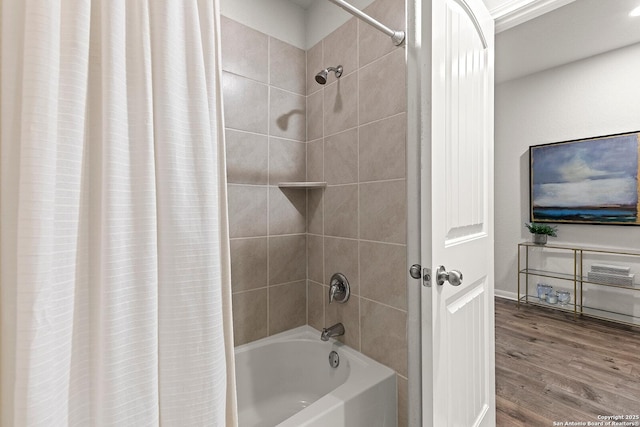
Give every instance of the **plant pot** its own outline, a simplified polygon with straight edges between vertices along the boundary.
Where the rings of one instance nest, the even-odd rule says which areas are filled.
[[[533,243],[539,245],[545,245],[547,242],[547,237],[549,237],[545,234],[533,234]]]

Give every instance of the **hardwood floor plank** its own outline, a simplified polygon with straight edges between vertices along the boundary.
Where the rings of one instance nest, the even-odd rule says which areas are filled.
[[[576,406],[573,401],[565,399],[558,399],[557,394],[551,393],[549,387],[545,383],[532,379],[528,373],[516,372],[508,370],[496,369],[496,375],[501,377],[499,390],[505,393],[501,396],[506,398],[512,402],[527,408],[532,412],[537,413],[546,418],[550,426],[552,421],[558,421],[565,420],[565,417],[570,416],[570,419],[595,421],[591,416],[580,407]]]
[[[609,394],[625,398],[634,398],[637,394],[638,382],[631,380],[626,376],[615,370],[611,372],[606,371],[599,365],[594,365],[588,360],[584,360],[584,355],[569,356],[565,353],[539,351],[534,353],[526,354],[513,348],[505,347],[500,343],[496,343],[496,362],[499,367],[501,363],[508,367],[510,363],[516,363],[519,369],[525,369],[533,375],[542,378],[546,377],[548,372],[544,367],[554,363],[554,375],[568,376],[581,384],[598,384],[600,389]],[[504,357],[511,359],[505,361]]]
[[[621,410],[636,403],[619,395],[614,387],[602,387],[594,383],[588,383],[565,373],[565,371],[557,366],[552,366],[546,369],[522,360],[515,360],[505,355],[497,355],[496,364],[502,368],[513,371],[524,370],[528,379],[543,384],[545,394],[556,396],[557,400],[567,400],[565,395],[574,396],[582,402],[581,410],[593,413],[616,409]]]
[[[498,396],[497,397],[497,418],[496,422],[497,426],[522,427],[547,427],[549,426],[547,418],[537,413],[533,412],[527,408],[516,404],[511,401]]]
[[[597,415],[640,414],[640,328],[587,318],[574,318],[573,314],[534,306],[523,306],[518,310],[515,301],[496,298],[496,377],[497,425],[509,427],[526,426],[553,426],[553,422],[581,422],[598,421]]]
[[[612,335],[601,332],[593,333],[594,331],[588,330],[582,325],[577,325],[571,320],[564,321],[560,325],[557,320],[554,322],[543,320],[532,320],[527,317],[530,323],[529,328],[520,331],[522,332],[526,331],[537,332],[542,336],[535,340],[551,341],[555,342],[560,341],[563,346],[568,346],[578,349],[588,349],[593,352],[602,352],[608,355],[620,357],[626,360],[633,360],[634,356],[628,353],[640,344],[640,340],[630,340],[618,335]],[[513,328],[513,324],[506,324],[506,328]],[[518,327],[523,326],[518,323]]]

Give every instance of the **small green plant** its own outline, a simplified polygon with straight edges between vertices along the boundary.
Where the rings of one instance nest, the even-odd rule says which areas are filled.
[[[533,222],[529,224],[525,223],[525,227],[533,234],[539,234],[546,235],[554,237],[557,237],[557,227],[545,224],[541,224]]]

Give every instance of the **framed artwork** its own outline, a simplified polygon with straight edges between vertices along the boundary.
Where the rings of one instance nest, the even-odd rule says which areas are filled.
[[[530,221],[537,222],[600,224],[621,225],[640,225],[639,211],[639,170],[640,131],[636,132],[532,146],[529,151],[530,163]]]

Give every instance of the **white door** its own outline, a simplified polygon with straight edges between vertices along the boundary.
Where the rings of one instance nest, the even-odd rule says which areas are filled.
[[[423,425],[436,427],[457,426],[495,426],[495,383],[493,269],[493,113],[494,23],[481,0],[432,0],[431,13],[431,53],[431,89],[430,132],[423,136],[421,184],[421,241],[422,265],[432,267],[431,287],[422,287],[423,390],[431,390],[423,394]],[[445,266],[450,278],[441,285],[437,283],[438,266]],[[453,270],[461,271],[462,283],[456,283]]]

